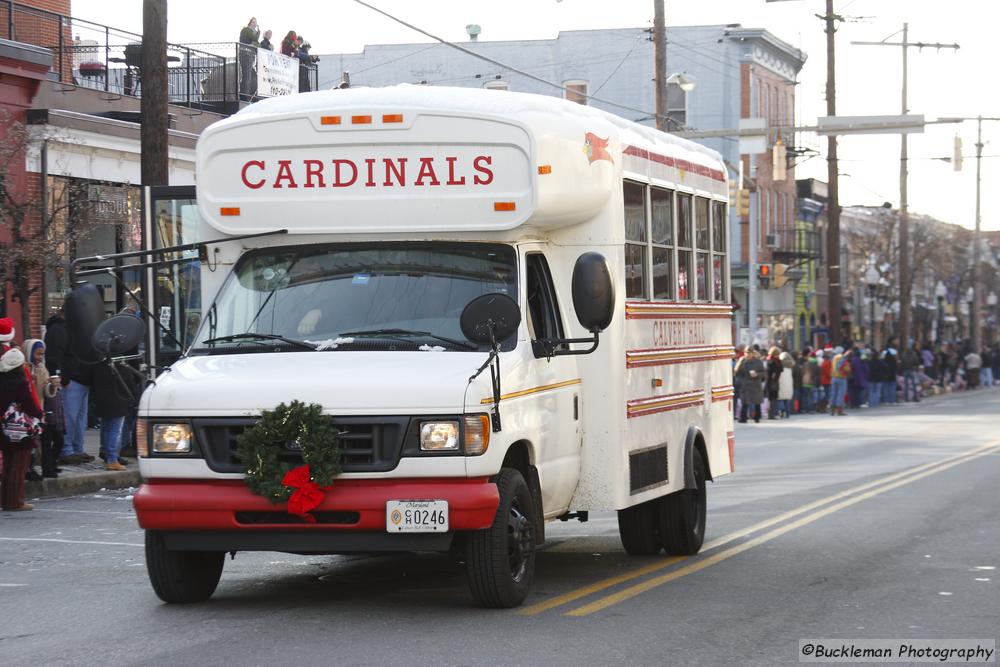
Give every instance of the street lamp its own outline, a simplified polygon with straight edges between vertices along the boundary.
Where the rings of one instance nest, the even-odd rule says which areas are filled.
[[[944,304],[947,293],[947,289],[943,282],[938,281],[935,290],[935,294],[937,301],[938,314],[937,341],[940,346],[943,340],[944,312]]]
[[[876,291],[879,284],[880,274],[874,263],[869,263],[864,275],[864,280],[868,290],[870,309],[870,343],[876,347],[875,334],[875,301]]]

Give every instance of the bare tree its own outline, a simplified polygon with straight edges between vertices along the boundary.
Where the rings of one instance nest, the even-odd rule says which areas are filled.
[[[30,330],[31,298],[43,289],[45,272],[53,269],[62,270],[76,241],[84,237],[87,230],[82,222],[85,203],[75,204],[71,192],[72,187],[65,179],[56,179],[54,184],[43,183],[41,174],[26,173],[20,168],[33,141],[42,142],[42,138],[33,138],[26,124],[8,117],[0,119],[0,124],[6,131],[0,139],[0,282],[5,288],[9,285],[11,295],[21,306],[21,331],[27,336]]]

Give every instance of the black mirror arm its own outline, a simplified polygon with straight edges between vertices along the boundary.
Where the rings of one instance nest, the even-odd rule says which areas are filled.
[[[499,411],[499,403],[501,398],[499,344],[496,340],[493,329],[491,327],[490,334],[491,351],[486,360],[469,379],[470,383],[482,373],[489,366],[491,375],[491,382],[493,397],[493,407],[490,415],[492,431],[497,433],[502,429]]]
[[[578,355],[583,355],[592,353],[598,348],[599,342],[599,332],[594,332],[593,337],[589,338],[555,339],[542,339],[532,342],[533,349],[537,357],[542,357],[551,358],[555,356]],[[555,349],[561,345],[582,344],[585,343],[590,343],[591,347],[584,349],[565,349],[561,350]]]

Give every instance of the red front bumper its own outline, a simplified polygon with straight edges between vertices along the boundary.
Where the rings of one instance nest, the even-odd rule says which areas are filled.
[[[241,480],[201,480],[151,479],[142,485],[134,497],[134,506],[141,527],[148,530],[179,531],[257,531],[288,530],[321,531],[386,531],[385,508],[387,500],[448,500],[450,530],[476,530],[491,526],[499,503],[498,488],[486,478],[465,479],[446,478],[442,479],[362,479],[337,481],[316,512],[357,512],[358,520],[349,524],[247,523],[237,520],[237,513],[283,513],[286,509],[285,504],[274,505],[269,500],[251,493]]]

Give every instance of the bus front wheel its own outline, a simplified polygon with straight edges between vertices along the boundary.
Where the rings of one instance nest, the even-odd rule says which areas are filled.
[[[469,585],[474,598],[481,606],[493,608],[508,608],[520,605],[527,595],[533,576],[535,564],[535,502],[521,473],[513,468],[503,468],[495,480],[499,492],[500,502],[491,527],[469,533],[466,542],[466,566]]]
[[[145,549],[147,569],[150,581],[157,596],[166,603],[188,603],[201,602],[210,598],[218,585],[224,565],[225,552],[203,551],[180,551],[167,549],[165,538],[160,532],[147,530],[145,536]]]

